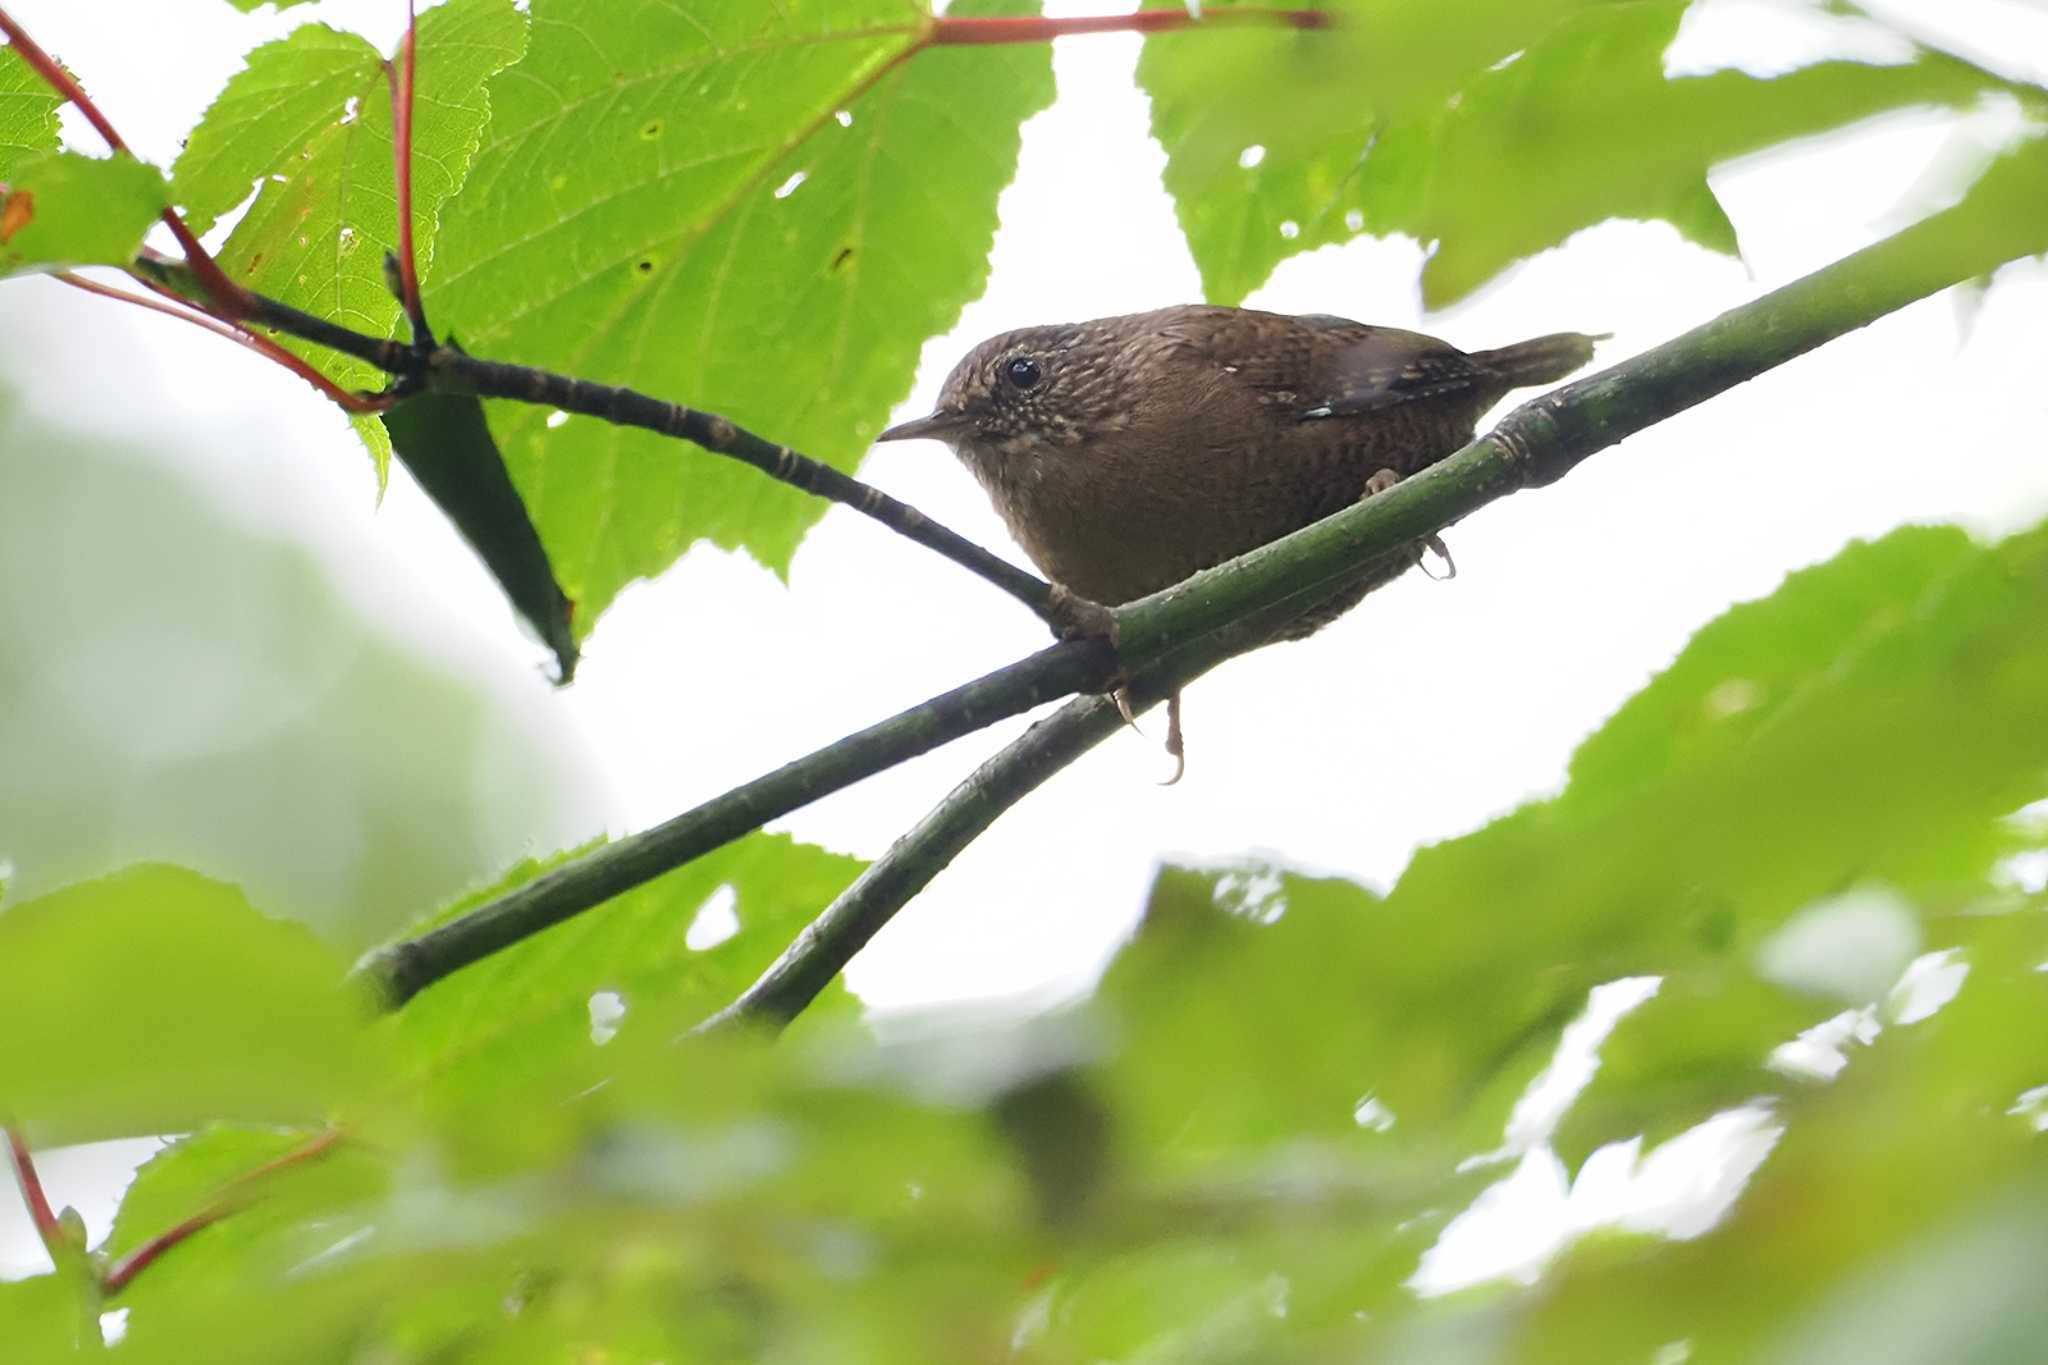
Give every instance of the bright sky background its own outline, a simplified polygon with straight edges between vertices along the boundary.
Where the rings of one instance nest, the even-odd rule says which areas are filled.
[[[1168,790],[1158,719],[1109,742],[1005,817],[887,929],[850,972],[851,985],[877,1006],[1022,993],[1049,999],[1084,988],[1132,925],[1158,862],[1272,858],[1385,886],[1419,845],[1461,833],[1560,783],[1573,746],[1729,603],[1767,593],[1786,572],[1906,522],[1956,520],[1989,535],[2047,516],[2048,271],[2010,269],[1969,322],[1953,297],[1926,301],[1599,456],[1560,485],[1490,507],[1447,534],[1461,573],[1447,584],[1411,575],[1313,639],[1236,661],[1188,693],[1188,776]],[[991,588],[851,513],[834,509],[798,552],[787,588],[745,558],[700,548],[658,581],[629,588],[592,635],[577,683],[556,694],[495,587],[399,469],[380,509],[366,458],[342,421],[287,374],[186,328],[36,281],[5,284],[8,332],[31,339],[45,395],[77,394],[85,370],[119,374],[120,403],[89,420],[136,433],[177,430],[217,455],[186,461],[189,474],[254,523],[317,545],[367,612],[508,696],[591,797],[588,829],[538,831],[534,853],[587,833],[644,826],[1045,643],[1038,623]],[[1888,117],[1840,139],[1721,168],[1713,179],[1746,249],[1738,263],[1688,245],[1662,224],[1609,223],[1525,264],[1455,310],[1420,313],[1415,242],[1363,240],[1288,261],[1251,304],[1419,328],[1474,349],[1559,329],[1614,332],[1600,360],[1618,360],[1885,235],[1941,198],[1947,168],[2011,130],[2012,111],[1992,106],[1966,118]],[[1060,103],[1027,125],[1018,181],[1004,195],[990,287],[950,335],[932,340],[900,417],[926,412],[946,370],[971,343],[995,331],[1195,300],[1199,283],[1158,178],[1163,162],[1131,78],[1136,39],[1072,39],[1056,47]],[[9,11],[77,71],[141,154],[165,161],[249,47],[315,19],[356,28],[388,45],[401,19],[396,0],[337,0],[248,17],[204,0],[11,0]],[[1897,47],[1872,29],[1791,0],[1705,0],[1667,60],[1675,71],[1743,64],[1774,72],[1827,54],[1883,58]],[[1023,722],[972,737],[782,821],[798,837],[872,858]],[[883,446],[862,475],[973,538],[1020,559],[974,482],[940,445]],[[2000,62],[2048,61],[2048,11],[2017,2],[1947,3],[1940,22],[1996,37]],[[1562,1200],[1561,1171],[1518,1175]],[[1053,12],[1102,12],[1118,5],[1052,4]],[[260,452],[230,433],[263,430]]]

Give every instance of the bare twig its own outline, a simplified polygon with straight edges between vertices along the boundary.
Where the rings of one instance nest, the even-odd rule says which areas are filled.
[[[890,919],[1005,811],[1117,730],[1125,721],[1113,700],[1098,696],[1074,699],[983,763],[837,897],[736,1000],[698,1025],[700,1034],[751,1025],[777,1030],[795,1018]],[[1170,697],[1209,669],[1268,640],[1329,592],[1327,588],[1298,591],[1248,617],[1173,651],[1159,666],[1130,682],[1139,709]],[[1399,551],[1367,571],[1390,580],[1411,562]]]
[[[1050,585],[885,493],[826,464],[749,431],[719,415],[668,402],[626,388],[607,386],[527,367],[477,359],[445,345],[430,355],[430,388],[535,403],[688,440],[706,450],[741,461],[782,482],[850,507],[980,576],[1050,622]]]
[[[182,296],[164,292],[171,302],[121,290],[69,271],[55,272],[53,277],[67,285],[95,295],[139,306],[193,325],[242,346],[288,368],[346,411],[364,413],[384,411],[390,404],[386,398],[357,394],[341,388],[301,357],[267,337],[191,309],[196,306]],[[153,289],[158,287],[146,279],[141,282]]]
[[[450,973],[717,848],[778,817],[923,752],[1064,695],[1105,685],[1115,666],[1114,654],[1102,640],[1057,645],[896,715],[647,830],[603,846],[454,921],[368,953],[353,972],[393,1007]]]

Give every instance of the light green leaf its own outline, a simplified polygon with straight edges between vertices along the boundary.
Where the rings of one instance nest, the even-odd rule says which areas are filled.
[[[385,284],[383,261],[398,241],[390,88],[381,54],[354,35],[313,23],[256,50],[209,108],[175,165],[172,192],[198,233],[255,191],[255,199],[217,256],[238,283],[356,330],[384,337],[397,329],[401,309]],[[442,207],[463,181],[490,111],[483,86],[491,75],[518,60],[525,46],[525,22],[510,0],[453,0],[420,16],[412,164],[415,243],[423,273],[432,259]],[[322,349],[300,346],[329,376],[348,388],[381,388],[382,372]],[[358,424],[379,467],[380,487],[389,446]]]
[[[58,110],[63,102],[11,45],[0,45],[0,182],[10,181],[20,164],[58,149],[60,133]]]
[[[389,466],[393,451],[390,435],[379,415],[366,413],[352,415],[349,420],[370,454],[377,482],[378,497],[380,503],[388,485]]]
[[[390,1154],[360,1140],[360,1133],[214,1125],[167,1145],[136,1171],[101,1252],[114,1265],[153,1239],[200,1216],[219,1215],[137,1276],[117,1302],[134,1313],[131,1324],[146,1329],[158,1314],[170,1311],[189,1296],[215,1293],[231,1285],[270,1287],[281,1273],[332,1245],[351,1225],[369,1222],[390,1185]]]
[[[99,159],[66,151],[24,159],[13,168],[9,190],[0,196],[0,276],[36,269],[58,269],[86,265],[123,265],[134,258],[145,234],[169,202],[160,171],[125,154]]]
[[[186,1130],[216,1118],[260,1122],[314,1122],[361,1092],[371,1061],[361,1003],[341,987],[345,964],[303,928],[261,916],[233,889],[177,867],[145,865],[0,910],[0,1038],[0,1094],[41,1143]]]
[[[1501,0],[1466,0],[1456,8],[1487,12],[1489,26],[1461,24],[1426,6],[1379,6],[1327,31],[1265,34],[1242,57],[1205,33],[1149,38],[1139,76],[1154,98],[1154,130],[1169,152],[1166,180],[1212,301],[1237,303],[1289,255],[1363,234],[1407,234],[1435,247],[1423,274],[1425,302],[1437,308],[1461,298],[1510,264],[1608,218],[1661,219],[1713,250],[1735,251],[1734,231],[1706,185],[1706,172],[1718,162],[1906,105],[1967,103],[1998,83],[1974,67],[1930,54],[1901,67],[1830,61],[1767,81],[1734,71],[1667,80],[1662,58],[1687,7],[1681,0],[1505,6]],[[1421,23],[1427,15],[1428,32],[1392,34],[1381,23]]]
[[[4,1332],[10,1360],[35,1363],[78,1359],[82,1349],[97,1349],[99,1340],[96,1322],[97,1294],[88,1277],[72,1267],[56,1273],[47,1273],[15,1281],[0,1281],[0,1332]]]
[[[1500,1066],[1555,1035],[1598,983],[1629,975],[1746,973],[1754,948],[1796,911],[1854,881],[1884,882],[1931,899],[1975,887],[2018,838],[2003,817],[2042,793],[2048,750],[2038,699],[2048,693],[2048,529],[1991,547],[1969,546],[1957,532],[1909,530],[1794,577],[1778,596],[1731,611],[1585,747],[1590,757],[1557,799],[1523,808],[1475,834],[1421,851],[1383,903],[1347,884],[1265,873],[1163,874],[1143,929],[1105,979],[1104,996],[1139,1015],[1123,1083],[1141,1112],[1190,1150],[1338,1128],[1340,1107],[1370,1094],[1403,1126],[1473,1122],[1475,1096]],[[1731,986],[1725,1036],[1701,1060],[1754,1066],[1808,1014]],[[1736,707],[1709,718],[1732,733],[1673,737],[1654,718],[1687,715],[1730,674],[1770,686],[1769,715],[1752,725]],[[1633,1027],[1662,1038],[1662,1012],[1689,1009],[1690,985],[1644,1004]],[[1643,1085],[1672,1083],[1646,1059],[1628,1069]],[[1805,635],[1795,650],[1778,650],[1788,627]],[[1771,623],[1782,596],[1791,622]]]
[[[811,0],[773,5],[737,0],[680,7],[653,0],[535,1],[532,54],[492,84],[495,117],[469,186],[450,210],[429,304],[473,352],[636,388],[714,411],[841,468],[852,468],[910,383],[923,340],[946,329],[985,281],[998,193],[1014,174],[1021,122],[1051,100],[1050,60],[1044,45],[915,50],[930,20],[909,0]],[[586,632],[625,582],[660,572],[697,539],[740,547],[781,569],[824,504],[690,446],[580,418],[550,427],[544,409],[495,403],[491,425]]]
[[[1779,1106],[1785,1133],[1729,1218],[1703,1237],[1689,1242],[1586,1246],[1562,1267],[1514,1326],[1512,1360],[1562,1365],[1566,1362],[1647,1358],[1672,1340],[1687,1340],[1697,1360],[1835,1359],[1817,1352],[1860,1337],[1846,1317],[1884,1312],[1899,1335],[1900,1360],[1923,1357],[1913,1343],[1939,1340],[1944,1353],[1998,1342],[2014,1331],[2039,1333],[2038,1277],[2005,1273],[2024,1265],[2039,1269],[2038,1235],[2014,1245],[1997,1210],[2028,1210],[2038,1224],[2041,1136],[2012,1112],[2013,1098],[2048,1074],[2048,1048],[2038,1023],[2048,1009],[2048,974],[2037,969],[2048,949],[2048,916],[2036,908],[2002,917],[1972,945],[1970,974],[1954,1001],[1929,1020],[1886,1029],[1831,1085],[1810,1088]],[[2019,1258],[2012,1267],[1986,1265],[1971,1253],[1989,1235]],[[1956,1359],[2007,1360],[2009,1355],[1971,1353]],[[1955,1277],[1974,1260],[1977,1284]],[[1903,1275],[1916,1264],[1927,1277]]]

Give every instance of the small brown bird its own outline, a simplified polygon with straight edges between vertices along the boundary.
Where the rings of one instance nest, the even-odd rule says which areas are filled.
[[[946,441],[981,482],[1016,540],[1049,579],[1085,599],[1112,606],[1141,597],[1325,517],[1443,458],[1471,440],[1479,418],[1512,389],[1559,380],[1590,360],[1595,337],[1566,332],[1472,354],[1422,334],[1323,315],[1291,316],[1228,307],[1180,306],[1150,312],[1008,331],[976,346],[948,375],[933,413],[885,430],[877,441],[930,437]],[[1300,639],[1421,559],[1424,540],[1407,556],[1344,587],[1274,637]],[[1169,706],[1169,749],[1179,758],[1178,696]]]

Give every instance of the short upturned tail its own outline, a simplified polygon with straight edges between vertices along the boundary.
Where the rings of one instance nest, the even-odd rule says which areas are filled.
[[[1608,334],[1556,333],[1493,350],[1476,352],[1470,358],[1513,388],[1545,384],[1564,378],[1592,360],[1596,342],[1606,339]]]

